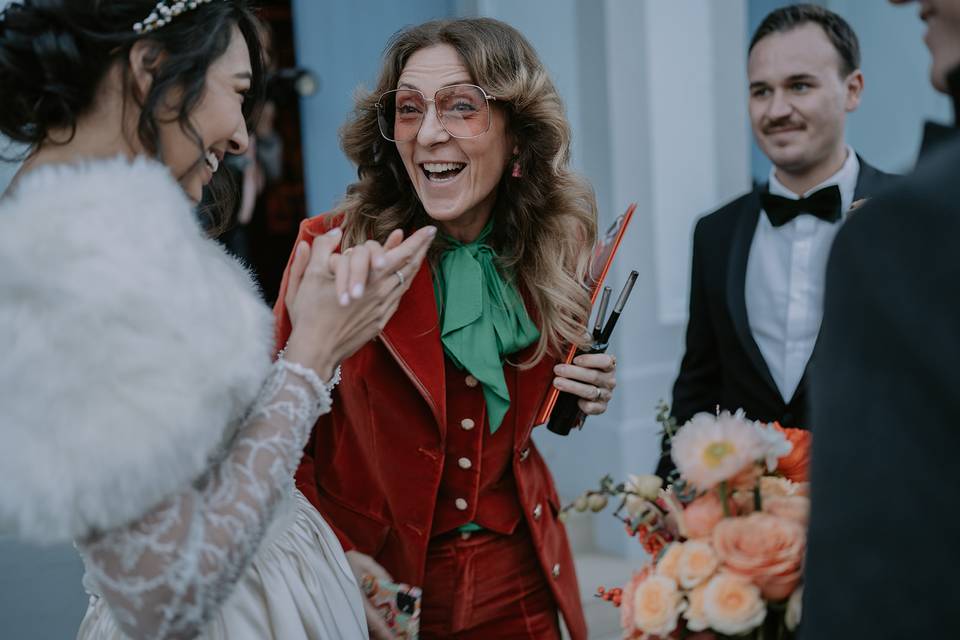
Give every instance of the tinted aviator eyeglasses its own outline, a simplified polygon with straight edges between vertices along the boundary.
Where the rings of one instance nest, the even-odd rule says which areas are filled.
[[[440,88],[431,100],[418,90],[402,88],[383,93],[376,104],[380,131],[385,139],[396,142],[408,142],[416,138],[427,114],[429,103],[434,103],[437,116],[442,127],[452,137],[462,139],[478,137],[489,130],[491,122],[491,110],[488,102],[498,100],[480,87],[472,84],[456,84]]]

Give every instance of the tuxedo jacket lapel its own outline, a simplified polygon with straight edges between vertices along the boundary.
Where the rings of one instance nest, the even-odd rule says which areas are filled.
[[[865,162],[858,153],[860,168],[853,198],[854,202],[866,198],[870,198],[890,184],[896,177],[882,172]],[[820,343],[820,337],[819,332],[814,348],[794,395],[790,400],[790,404],[799,396],[806,387],[811,365],[815,360],[815,356]],[[852,212],[847,212],[848,218]]]
[[[758,373],[777,395],[780,393],[750,329],[745,300],[746,273],[750,250],[761,210],[760,194],[763,187],[756,187],[744,206],[744,209],[737,222],[731,244],[726,287],[728,309],[737,335],[744,349]]]
[[[858,159],[860,164],[860,168],[853,198],[854,202],[864,198],[870,198],[886,184],[889,184],[889,180],[890,176],[881,172],[867,163],[858,155]]]

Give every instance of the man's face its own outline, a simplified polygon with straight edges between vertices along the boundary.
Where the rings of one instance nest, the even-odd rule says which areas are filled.
[[[863,76],[858,70],[842,78],[840,56],[819,24],[808,23],[787,31],[770,34],[757,42],[750,54],[748,62],[748,77],[750,85],[749,110],[753,131],[759,146],[777,168],[792,173],[805,173],[829,161],[843,142],[846,113],[854,111],[858,107],[863,86]]]
[[[948,92],[947,76],[960,65],[960,0],[920,0],[920,17],[928,25],[924,40],[932,55],[931,82],[936,89],[942,92]],[[890,0],[894,4],[905,4],[911,0]]]

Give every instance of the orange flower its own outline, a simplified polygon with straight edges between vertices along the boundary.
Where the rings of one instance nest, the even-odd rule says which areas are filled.
[[[775,421],[772,426],[783,433],[788,440],[793,446],[792,452],[786,456],[780,458],[777,471],[787,478],[796,482],[806,482],[809,478],[810,452],[812,444],[812,433],[806,430],[793,428],[784,428]]]
[[[713,546],[723,566],[732,573],[748,578],[759,587],[764,597],[771,600],[781,600],[790,595],[801,579],[802,571],[801,566],[806,543],[804,527],[795,521],[758,511],[745,517],[724,519],[715,528],[713,534]]]

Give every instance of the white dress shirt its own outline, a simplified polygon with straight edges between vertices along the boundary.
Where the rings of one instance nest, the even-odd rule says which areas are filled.
[[[765,212],[761,212],[750,249],[745,280],[745,302],[750,329],[785,403],[791,400],[798,386],[814,348],[822,320],[826,265],[832,243],[852,203],[861,165],[854,151],[847,146],[847,159],[837,173],[802,195],[795,194],[782,184],[771,169],[769,181],[769,193],[792,199],[799,199],[830,185],[838,184],[841,194],[841,220],[836,223],[826,222],[810,214],[802,214],[780,227],[774,227]]]

